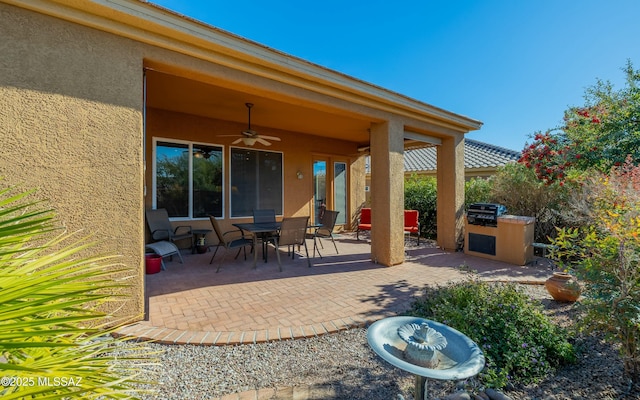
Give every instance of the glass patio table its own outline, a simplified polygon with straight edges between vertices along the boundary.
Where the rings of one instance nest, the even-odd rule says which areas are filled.
[[[281,224],[280,222],[272,222],[268,223],[235,223],[232,225],[244,232],[251,232],[253,240],[254,256],[253,268],[256,269],[257,265],[257,240],[258,234],[265,233],[277,232],[280,228]],[[267,261],[267,249],[266,242],[263,242],[263,258],[266,263]],[[275,238],[276,244],[276,252],[277,250],[277,237]]]

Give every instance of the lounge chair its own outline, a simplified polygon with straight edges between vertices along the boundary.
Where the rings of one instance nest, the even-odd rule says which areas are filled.
[[[154,242],[161,241],[169,241],[173,243],[183,240],[189,240],[190,244],[190,248],[193,248],[193,235],[191,226],[182,225],[178,226],[174,229],[172,226],[166,209],[163,208],[159,209],[154,209],[146,210],[146,219],[151,233],[151,237]]]

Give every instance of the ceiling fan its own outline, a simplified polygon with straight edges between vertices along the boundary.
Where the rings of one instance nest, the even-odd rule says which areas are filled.
[[[270,146],[272,144],[267,140],[276,141],[280,141],[281,139],[277,137],[273,136],[261,135],[255,131],[251,129],[251,109],[254,105],[251,103],[245,103],[248,110],[248,128],[242,131],[242,135],[243,136],[231,143],[233,144],[237,144],[241,142],[248,146],[253,146],[257,142],[262,144],[266,146]]]

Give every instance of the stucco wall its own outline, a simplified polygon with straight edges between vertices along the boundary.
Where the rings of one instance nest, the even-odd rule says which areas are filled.
[[[101,242],[91,253],[121,254],[121,262],[134,269],[133,287],[127,290],[131,297],[119,314],[141,314],[144,304],[142,288],[143,222],[142,184],[143,180],[142,127],[142,55],[135,43],[112,35],[65,22],[0,3],[0,157],[0,174],[4,179],[3,185],[16,185],[38,189],[36,197],[48,200],[69,232],[82,231],[82,235],[95,234],[94,238]]]

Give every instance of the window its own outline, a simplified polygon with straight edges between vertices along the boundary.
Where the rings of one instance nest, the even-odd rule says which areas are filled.
[[[253,209],[274,209],[278,215],[283,215],[283,153],[252,150],[241,148],[231,148],[231,217],[242,217],[253,216]]]
[[[222,147],[202,144],[163,140],[157,140],[155,144],[154,177],[154,207],[167,209],[169,216],[175,218],[206,218],[209,214],[219,217],[223,217],[223,170]]]

